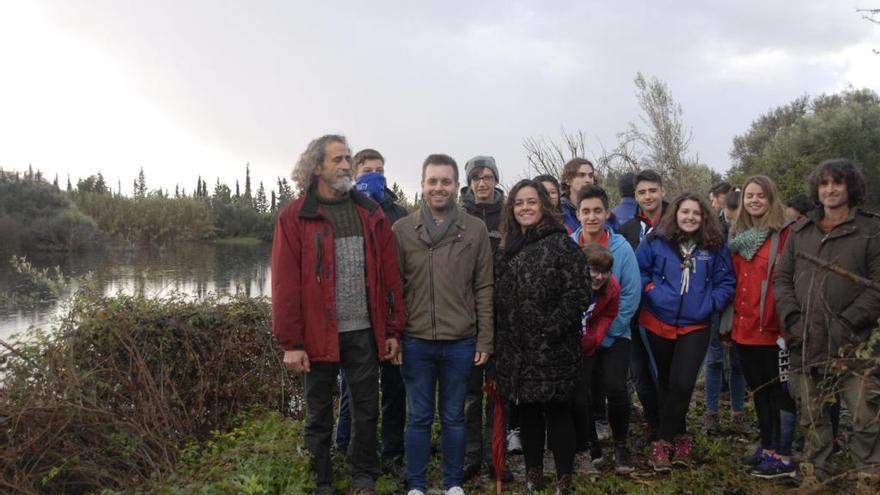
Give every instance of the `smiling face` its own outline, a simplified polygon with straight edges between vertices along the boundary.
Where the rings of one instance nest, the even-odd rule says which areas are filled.
[[[642,180],[636,184],[635,193],[635,198],[640,208],[649,218],[653,218],[661,209],[665,193],[661,185],[655,182]]]
[[[453,167],[448,165],[442,165],[428,164],[424,170],[424,175],[421,183],[422,189],[422,194],[429,208],[436,211],[445,210],[455,199],[455,194],[459,186],[455,178],[455,171]]]
[[[676,213],[676,223],[681,231],[688,234],[695,234],[699,229],[701,224],[702,216],[701,208],[699,202],[689,199],[682,201]]]
[[[768,195],[759,184],[752,182],[747,185],[743,192],[743,206],[748,214],[754,218],[759,218],[764,216],[767,212],[769,208],[770,202]]]
[[[597,291],[603,287],[607,283],[611,276],[612,271],[601,271],[598,269],[591,266],[589,270],[591,278],[591,287],[593,291]]]
[[[537,190],[533,187],[526,186],[520,189],[517,193],[514,199],[513,213],[517,223],[518,223],[523,231],[539,223],[543,217],[540,198]]]
[[[847,186],[845,181],[841,180],[836,180],[829,174],[822,178],[818,185],[818,199],[825,209],[835,209],[848,207],[849,197]]]
[[[602,199],[598,198],[591,198],[583,199],[578,206],[577,215],[582,225],[584,234],[588,236],[593,236],[604,230],[605,223],[609,215],[609,211],[604,205]]]
[[[471,176],[469,185],[474,195],[475,203],[491,203],[494,199],[494,190],[497,183],[495,176],[491,169],[487,167],[481,167],[475,171]]]

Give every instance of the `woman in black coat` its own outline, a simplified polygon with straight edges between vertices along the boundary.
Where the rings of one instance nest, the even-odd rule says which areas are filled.
[[[549,426],[557,475],[557,485],[561,493],[569,492],[575,452],[575,432],[570,406],[579,371],[582,318],[590,300],[590,278],[585,256],[569,237],[558,212],[551,204],[549,196],[539,181],[523,180],[512,188],[503,212],[501,246],[495,255],[495,334],[494,375],[498,391],[518,412],[529,490],[541,489],[545,427]]]

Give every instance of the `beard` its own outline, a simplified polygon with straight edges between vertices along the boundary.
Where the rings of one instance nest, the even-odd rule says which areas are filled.
[[[336,180],[330,185],[333,189],[339,192],[344,193],[348,192],[354,187],[355,183],[354,179],[349,175],[339,175]]]

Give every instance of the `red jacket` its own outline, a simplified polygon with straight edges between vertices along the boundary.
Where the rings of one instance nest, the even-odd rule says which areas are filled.
[[[273,332],[284,350],[305,349],[312,362],[336,362],[340,361],[335,302],[335,246],[332,226],[312,189],[305,197],[298,198],[282,210],[276,222],[271,260]],[[388,222],[379,205],[355,190],[351,194],[364,229],[365,267],[366,292],[373,331],[379,353],[383,352],[386,338],[397,337],[404,325],[402,290],[397,258],[396,242]]]
[[[773,272],[768,279],[768,265],[772,238],[768,236],[751,261],[747,260],[738,253],[731,254],[736,278],[736,290],[734,298],[734,312],[731,337],[734,342],[744,345],[754,345],[775,346],[778,338],[782,333],[777,314],[773,283]],[[784,227],[780,233],[776,262],[781,258],[784,245],[790,231],[790,227]],[[760,301],[761,287],[764,280],[768,283],[765,297],[764,314],[760,315]]]
[[[585,323],[581,343],[584,356],[593,356],[597,348],[604,339],[612,323],[618,315],[620,299],[620,286],[616,277],[612,275],[601,290],[596,301],[592,306],[589,317]]]

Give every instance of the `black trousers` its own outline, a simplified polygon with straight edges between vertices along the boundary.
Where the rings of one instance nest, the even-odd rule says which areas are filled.
[[[348,451],[348,457],[352,480],[351,486],[355,488],[373,488],[379,469],[377,450],[378,389],[378,355],[372,329],[339,333],[340,363],[312,362],[310,372],[302,374],[306,401],[306,419],[304,431],[304,443],[312,458],[312,466],[316,476],[316,482],[319,487],[332,484],[332,466],[330,452],[333,423],[333,393],[340,366],[344,372],[349,393],[352,419],[352,436]]]
[[[553,447],[553,454],[557,475],[572,474],[575,454],[575,434],[571,411],[571,402],[550,402],[548,403],[539,403],[521,404],[517,405],[520,425],[520,433],[526,469],[539,468],[543,466],[543,458],[545,431],[549,426],[550,437]]]
[[[573,425],[575,430],[576,442],[576,451],[582,451],[587,449],[591,445],[598,441],[595,426],[595,420],[592,415],[591,404],[592,389],[591,385],[596,357],[595,356],[582,356],[580,375],[578,381],[572,406]]]
[[[707,328],[680,335],[675,339],[666,339],[648,331],[648,340],[656,361],[658,378],[660,406],[659,439],[672,442],[676,435],[685,433],[685,421],[697,377],[708,348],[710,334]]]
[[[638,398],[642,406],[645,421],[649,424],[656,433],[659,423],[659,401],[657,389],[652,372],[646,344],[642,339],[637,321],[631,328],[632,343],[631,356],[631,374]]]
[[[781,422],[780,412],[785,411],[793,413],[795,409],[794,401],[784,389],[779,380],[779,371],[778,360],[779,350],[777,346],[755,345],[743,345],[737,344],[737,349],[741,358],[743,372],[747,385],[753,393],[753,400],[758,421],[761,440],[761,448],[775,450],[780,450]]]

